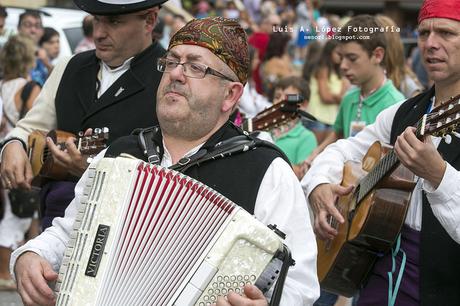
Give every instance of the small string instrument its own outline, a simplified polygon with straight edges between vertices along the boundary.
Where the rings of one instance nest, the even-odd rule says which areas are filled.
[[[96,128],[91,136],[84,136],[82,131],[78,136],[68,132],[57,130],[53,130],[47,133],[48,132],[37,130],[33,131],[29,136],[28,141],[28,154],[30,162],[31,162],[34,181],[38,181],[42,178],[48,178],[58,180],[64,180],[69,177],[68,170],[55,161],[46,143],[46,138],[50,137],[53,141],[61,150],[65,150],[65,141],[70,137],[75,137],[76,139],[75,143],[82,155],[93,155],[98,153],[106,147],[106,144],[109,134],[108,128]]]
[[[299,105],[304,99],[299,95],[288,95],[287,99],[268,108],[259,113],[254,117],[244,121],[241,127],[244,130],[249,132],[258,131],[268,131],[274,128],[286,123],[299,117],[300,113]]]

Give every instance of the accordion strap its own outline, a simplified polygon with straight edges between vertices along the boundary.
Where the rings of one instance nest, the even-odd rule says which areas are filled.
[[[210,148],[202,148],[190,157],[185,157],[179,160],[177,164],[171,166],[170,169],[181,172],[184,172],[191,167],[202,163],[227,157],[254,149],[258,147],[267,147],[277,151],[284,160],[290,164],[290,163],[286,155],[275,145],[269,142],[260,139],[244,131],[242,135],[235,136],[220,142]],[[160,147],[154,141],[156,133],[161,132],[158,126],[140,130],[138,135],[139,139],[139,144],[149,163],[154,164],[159,164],[161,160],[159,150]]]

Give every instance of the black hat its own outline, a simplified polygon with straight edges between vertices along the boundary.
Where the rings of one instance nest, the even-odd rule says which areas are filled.
[[[168,0],[74,0],[74,3],[81,9],[93,15],[118,15],[131,13],[143,10],[159,5],[163,3]]]

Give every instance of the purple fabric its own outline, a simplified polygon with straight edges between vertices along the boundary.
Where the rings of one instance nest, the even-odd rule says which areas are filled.
[[[55,182],[49,182],[42,187],[41,194],[41,201],[42,205],[41,209],[42,213],[42,229],[44,230],[51,226],[52,222],[55,217],[63,217],[66,209],[74,197],[74,190],[76,183],[67,181],[57,181]]]
[[[401,234],[401,244],[400,249],[406,253],[406,264],[397,296],[395,306],[420,306],[419,285],[419,254],[420,232],[412,229],[404,224]],[[360,291],[360,295],[357,306],[388,306],[388,293],[389,285],[387,272],[391,271],[392,266],[391,251],[377,261],[366,286]],[[396,268],[393,277],[393,284],[395,284],[398,275],[403,253],[399,252],[396,258]]]

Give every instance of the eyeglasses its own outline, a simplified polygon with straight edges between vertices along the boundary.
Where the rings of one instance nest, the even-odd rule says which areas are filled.
[[[33,27],[37,29],[42,29],[43,27],[44,26],[40,23],[33,23],[26,21],[21,23],[21,26],[25,28],[31,28]]]
[[[188,62],[181,63],[176,60],[165,58],[160,58],[157,62],[157,70],[161,72],[170,72],[174,69],[180,65],[182,65],[183,69],[183,74],[188,77],[193,78],[202,79],[208,74],[210,74],[227,80],[232,82],[236,81],[215,70],[203,64]]]

